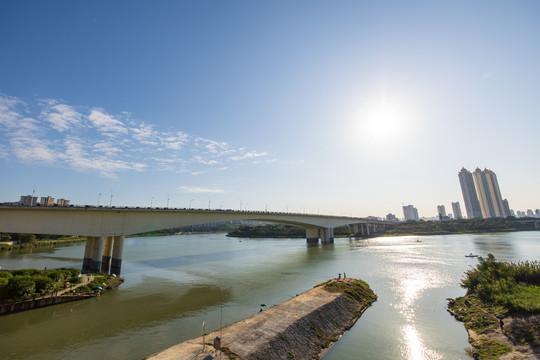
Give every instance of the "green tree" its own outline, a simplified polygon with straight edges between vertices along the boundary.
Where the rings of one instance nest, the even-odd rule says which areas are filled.
[[[35,282],[35,291],[40,293],[41,295],[45,295],[50,293],[54,290],[55,286],[55,282],[50,278],[46,276],[35,276],[31,279]]]
[[[18,275],[9,280],[8,291],[7,297],[9,298],[26,300],[27,299],[31,299],[35,293],[36,285],[34,281],[32,281],[30,276],[22,275]]]
[[[10,241],[11,239],[11,235],[7,233],[0,233],[0,241]]]
[[[23,244],[28,243],[32,243],[36,241],[36,236],[33,234],[19,234],[18,239],[19,237],[19,241]]]

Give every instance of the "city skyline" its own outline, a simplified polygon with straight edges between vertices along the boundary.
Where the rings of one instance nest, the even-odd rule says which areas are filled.
[[[305,212],[368,217],[402,213],[402,203],[414,204],[421,216],[436,217],[436,205],[449,205],[461,199],[461,188],[455,181],[455,169],[484,166],[495,169],[512,209],[528,210],[540,208],[540,194],[535,191],[540,171],[529,164],[534,163],[540,110],[535,94],[540,93],[540,50],[538,45],[540,4],[491,2],[432,4],[417,0],[406,4],[347,1],[336,3],[316,2],[199,3],[169,2],[150,5],[145,2],[57,2],[53,3],[0,1],[0,166],[2,173],[0,202],[18,201],[20,196],[32,194],[70,199],[72,204],[97,204],[99,197],[103,205],[214,208]]]

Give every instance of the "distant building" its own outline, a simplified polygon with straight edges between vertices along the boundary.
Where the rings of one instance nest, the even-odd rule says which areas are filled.
[[[458,175],[462,192],[463,197],[465,204],[468,219],[477,218],[481,218],[482,214],[481,209],[473,179],[472,175],[469,171],[464,168],[462,168]]]
[[[418,210],[412,205],[408,205],[402,207],[405,221],[410,220],[419,220]]]
[[[535,216],[534,212],[530,209],[528,209],[527,212],[527,217],[535,217]]]
[[[444,205],[438,205],[437,208],[437,212],[440,220],[445,217],[447,217],[446,210]]]
[[[20,196],[20,198],[19,205],[26,206],[36,206],[37,204],[37,200],[38,198],[31,195],[26,195],[28,196]]]
[[[540,209],[536,209],[535,212],[537,218],[540,218]]]
[[[455,220],[456,219],[461,219],[463,218],[459,202],[452,202],[452,208]]]
[[[40,201],[40,205],[43,206],[53,206],[54,204],[54,198],[53,198],[50,196],[46,197],[41,197]]]
[[[68,207],[70,203],[70,200],[62,199],[58,199],[57,202],[57,206],[62,207]]]
[[[517,211],[517,216],[518,218],[522,218],[526,217],[526,213],[522,211],[517,210],[519,211]]]
[[[397,220],[396,216],[394,214],[390,213],[386,215],[386,219],[387,221],[391,221],[396,222]]]
[[[506,199],[503,200],[503,205],[504,211],[507,217],[510,216],[514,216],[514,214],[512,210],[510,209],[508,200]]]

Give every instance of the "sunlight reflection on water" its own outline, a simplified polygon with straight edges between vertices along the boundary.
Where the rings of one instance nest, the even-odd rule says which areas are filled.
[[[423,342],[418,332],[414,326],[410,325],[405,325],[402,329],[403,344],[405,345],[404,353],[402,354],[402,358],[406,359],[417,360],[438,360],[444,357],[436,352],[425,347]]]

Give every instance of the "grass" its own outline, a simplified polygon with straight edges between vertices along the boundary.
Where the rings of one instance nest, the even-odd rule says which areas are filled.
[[[493,307],[487,310],[483,307],[486,306],[480,300],[473,296],[468,296],[464,297],[461,297],[451,301],[448,307],[452,312],[456,319],[464,323],[467,329],[470,329],[478,333],[483,333],[487,331],[495,329],[499,324],[499,320],[495,314],[501,314],[501,309]]]
[[[535,314],[540,313],[540,287],[534,285],[524,286],[519,285],[514,287],[514,292],[502,294],[496,296],[496,302],[499,303],[505,307],[511,312],[516,313],[520,313]]]
[[[506,345],[496,341],[487,339],[480,339],[473,344],[479,356],[479,359],[496,359],[505,354],[511,352],[511,348]]]
[[[349,295],[353,298],[361,302],[369,304],[373,303],[377,298],[376,294],[372,290],[367,283],[361,280],[355,279],[348,279],[344,281],[329,280],[316,286],[324,286],[325,289],[331,292],[340,292],[345,293]]]

